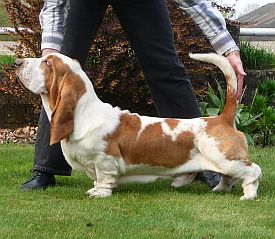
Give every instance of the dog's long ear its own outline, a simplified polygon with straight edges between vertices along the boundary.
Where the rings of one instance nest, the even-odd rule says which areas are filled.
[[[79,75],[77,75],[71,71],[68,65],[63,63],[60,59],[54,59],[54,56],[50,63],[53,71],[52,75],[52,79],[49,94],[50,104],[50,108],[52,108],[51,123],[51,130],[50,145],[60,142],[63,139],[67,137],[73,132],[74,126],[74,113],[77,103],[79,99],[86,91],[84,82],[82,80]]]

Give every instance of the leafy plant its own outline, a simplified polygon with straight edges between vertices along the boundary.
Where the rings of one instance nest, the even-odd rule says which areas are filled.
[[[261,137],[262,146],[265,147],[271,144],[271,136],[273,135],[275,128],[275,109],[269,106],[268,106],[262,110],[262,116],[258,124],[259,126],[260,132],[262,132]]]
[[[217,92],[215,92],[215,91],[209,83],[208,84],[208,89],[207,94],[209,102],[200,102],[200,106],[202,114],[206,116],[215,116],[219,114],[223,111],[225,103],[225,90],[223,89],[218,81],[216,81],[217,85]],[[211,107],[206,107],[209,106]]]
[[[267,79],[259,83],[258,87],[255,92],[251,106],[247,108],[251,114],[258,114],[260,115],[258,119],[256,124],[253,125],[252,130],[256,136],[256,140],[264,147],[268,146],[273,144],[273,140],[272,136],[275,130],[275,111],[274,107],[275,95],[275,79]]]
[[[267,49],[257,46],[253,46],[250,42],[241,42],[240,46],[241,50],[241,58],[245,69],[258,70],[267,69],[271,69],[275,67],[275,55],[267,50]]]
[[[275,120],[275,111],[274,107],[275,97],[275,80],[271,78],[268,78],[258,83],[258,87],[255,91],[253,99],[250,105],[239,104],[238,109],[236,113],[236,128],[244,133],[249,144],[252,145],[256,144],[265,147],[274,144]],[[217,90],[214,90],[208,83],[208,90],[207,94],[208,98],[208,102],[201,102],[200,105],[201,110],[204,116],[214,116],[220,114],[223,110],[225,102],[225,90],[221,87],[219,82],[215,82],[217,83]]]
[[[274,106],[275,104],[275,79],[271,78],[264,79],[266,80],[260,82],[258,86],[258,94],[263,95],[267,97],[267,103]]]
[[[236,114],[236,118],[235,122],[236,124],[236,128],[244,133],[246,137],[248,144],[254,146],[254,142],[252,134],[250,133],[251,131],[251,126],[255,124],[257,122],[257,118],[260,117],[261,114],[257,115],[253,115],[248,111],[247,110],[244,104],[239,104],[238,110],[237,110]]]
[[[207,94],[209,102],[200,102],[200,106],[202,114],[205,116],[215,116],[219,114],[223,111],[226,99],[226,96],[225,89],[223,89],[218,81],[216,81],[217,86],[217,90],[215,91],[209,83],[208,86],[208,90]],[[236,128],[244,133],[246,137],[247,141],[249,145],[254,145],[254,141],[252,136],[250,133],[250,128],[256,121],[256,119],[260,116],[258,115],[253,115],[247,111],[243,104],[240,104],[236,113]]]

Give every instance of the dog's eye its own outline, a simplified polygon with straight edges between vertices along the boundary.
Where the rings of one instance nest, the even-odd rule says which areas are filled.
[[[51,65],[49,61],[45,60],[42,62],[49,67],[51,67]]]

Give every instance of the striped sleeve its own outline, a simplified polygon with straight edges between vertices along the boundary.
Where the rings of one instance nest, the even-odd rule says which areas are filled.
[[[61,48],[62,43],[65,30],[65,23],[68,13],[69,5],[69,1],[65,0],[44,0],[44,4],[39,16],[40,23],[42,31],[42,34],[41,49],[50,48],[55,49],[59,51]]]
[[[192,18],[209,40],[214,49],[217,53],[221,55],[231,48],[236,46],[236,44],[232,37],[226,28],[226,23],[224,18],[220,12],[212,6],[211,1],[205,0],[175,0],[179,7],[191,16]]]

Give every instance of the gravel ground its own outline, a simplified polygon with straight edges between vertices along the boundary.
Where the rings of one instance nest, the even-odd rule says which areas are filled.
[[[0,129],[0,144],[11,143],[34,144],[33,143],[35,142],[37,131],[37,127],[26,126],[26,127],[19,128],[15,129]]]

